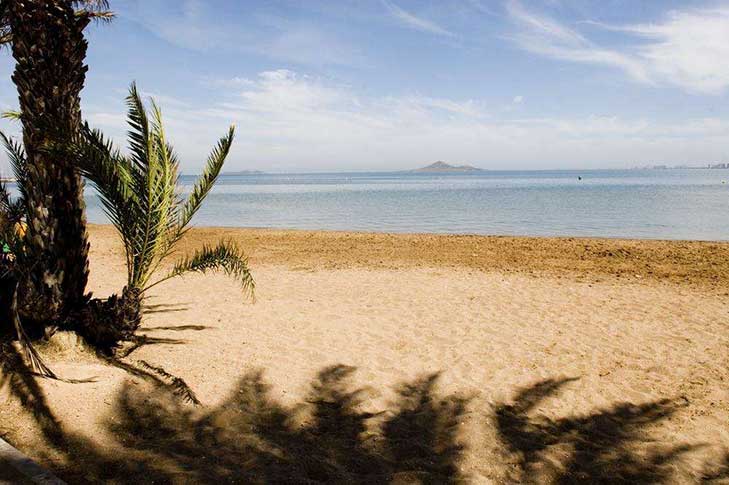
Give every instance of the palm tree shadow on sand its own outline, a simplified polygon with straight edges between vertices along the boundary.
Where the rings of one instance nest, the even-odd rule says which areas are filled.
[[[653,442],[648,432],[662,421],[671,417],[679,408],[688,406],[688,401],[677,402],[666,399],[641,404],[621,403],[580,416],[573,416],[551,419],[535,411],[545,399],[556,394],[563,386],[577,379],[563,378],[544,380],[519,390],[511,404],[498,404],[494,409],[497,432],[510,458],[510,481],[521,483],[551,483],[650,484],[672,482],[688,483],[697,482],[708,483],[729,478],[729,454],[704,465],[704,469],[697,474],[688,471],[682,462],[686,454],[704,446],[688,444],[667,445]]]
[[[60,469],[57,473],[71,483],[115,480],[130,483],[207,483],[220,481],[242,483],[352,483],[371,484],[399,482],[408,483],[463,483],[467,481],[458,469],[464,447],[458,440],[457,429],[465,411],[467,399],[459,396],[438,397],[435,390],[438,374],[429,375],[398,388],[398,397],[391,409],[376,413],[362,411],[365,389],[352,389],[349,380],[355,368],[339,365],[323,369],[312,383],[306,401],[292,407],[283,406],[273,399],[260,371],[245,374],[223,404],[202,415],[167,392],[141,393],[129,384],[122,388],[107,426],[116,439],[117,449],[104,451],[86,441],[73,438],[64,447],[70,462],[75,462],[74,468]]]
[[[391,483],[469,483],[471,478],[461,470],[467,445],[460,438],[469,398],[461,395],[440,396],[437,390],[438,374],[431,374],[399,386],[392,406],[377,412],[364,412],[367,390],[352,385],[353,367],[338,365],[322,369],[311,384],[306,400],[288,407],[274,399],[261,371],[245,373],[224,401],[208,411],[185,404],[168,387],[159,386],[149,393],[127,384],[121,389],[105,427],[116,441],[104,449],[85,436],[64,431],[33,379],[4,372],[4,376],[35,417],[50,447],[63,455],[66,465],[54,470],[70,483],[107,482],[116,483]],[[691,445],[646,446],[649,429],[676,411],[681,406],[665,400],[641,405],[621,404],[582,416],[551,419],[538,415],[539,405],[572,379],[546,380],[519,390],[510,404],[498,404],[492,409],[498,443],[474,443],[469,453],[479,459],[479,449],[502,447],[505,459],[495,467],[512,471],[504,481],[550,483],[661,483],[682,467],[684,456],[696,447]],[[719,457],[700,476],[692,475],[693,481],[718,482],[729,478],[729,456]]]

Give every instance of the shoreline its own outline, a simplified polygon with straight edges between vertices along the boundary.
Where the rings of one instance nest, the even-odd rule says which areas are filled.
[[[684,284],[721,290],[729,287],[729,242],[606,238],[520,236],[497,236],[424,233],[392,233],[260,228],[194,226],[179,245],[181,254],[222,238],[235,240],[249,256],[253,265],[279,265],[302,270],[360,268],[458,267],[489,272],[515,273],[594,280],[609,278],[619,280],[645,280]],[[115,230],[109,225],[89,224],[89,232],[107,247]]]
[[[724,244],[729,245],[729,239],[698,239],[647,238],[615,236],[556,235],[499,234],[487,234],[463,232],[434,232],[400,231],[355,230],[333,229],[313,229],[286,227],[247,226],[205,225],[192,225],[191,229],[231,231],[230,230],[273,232],[312,233],[352,234],[394,236],[420,236],[453,237],[500,238],[546,240],[588,240],[628,242],[691,243]],[[87,227],[114,227],[110,224],[102,223],[88,222]]]

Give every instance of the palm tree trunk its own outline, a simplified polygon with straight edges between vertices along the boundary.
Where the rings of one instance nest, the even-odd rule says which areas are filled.
[[[28,228],[25,242],[30,259],[34,262],[26,281],[21,281],[19,287],[20,310],[25,322],[35,322],[35,328],[26,328],[34,333],[50,323],[57,323],[84,304],[87,299],[84,293],[88,275],[88,248],[82,180],[71,159],[46,148],[62,144],[80,128],[80,92],[83,87],[87,68],[84,64],[87,47],[82,31],[90,20],[75,15],[71,0],[13,0],[7,8],[12,34],[12,53],[17,63],[12,78],[18,91],[24,142],[28,167]]]
[[[6,258],[0,257],[0,347],[2,343],[15,338],[14,326],[13,325],[17,302],[16,294],[17,282],[12,267],[12,263]]]

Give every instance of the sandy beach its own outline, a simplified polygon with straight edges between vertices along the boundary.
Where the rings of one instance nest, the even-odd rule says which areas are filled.
[[[153,288],[141,331],[150,340],[120,361],[137,370],[144,361],[186,381],[202,404],[196,407],[170,398],[149,379],[100,360],[63,332],[39,349],[49,365],[61,378],[95,380],[83,384],[44,380],[38,381],[60,426],[72,437],[66,454],[54,451],[42,429],[5,386],[0,394],[0,435],[71,482],[103,477],[134,482],[130,456],[139,459],[137,480],[153,471],[180,483],[224,477],[225,460],[235,456],[239,469],[230,480],[270,482],[302,464],[290,457],[309,456],[314,463],[343,463],[340,455],[378,462],[369,445],[351,449],[339,445],[335,435],[364,412],[373,413],[353,436],[371,436],[393,446],[407,430],[433,433],[406,435],[422,446],[399,460],[422,458],[454,481],[489,483],[566,476],[598,479],[609,473],[625,477],[651,476],[678,483],[697,480],[715,468],[729,445],[729,243],[644,241],[595,239],[413,235],[208,228],[191,230],[180,249],[186,251],[223,236],[236,240],[248,252],[256,283],[255,301],[247,300],[225,275],[184,277]],[[91,287],[96,297],[120,290],[126,278],[117,236],[109,226],[91,226]],[[322,402],[337,406],[329,425],[312,429]],[[405,471],[397,477],[407,484],[419,478]],[[160,451],[163,443],[175,452]],[[322,448],[327,458],[316,458]]]

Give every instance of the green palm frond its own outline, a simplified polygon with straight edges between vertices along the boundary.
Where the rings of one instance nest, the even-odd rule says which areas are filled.
[[[202,249],[196,251],[192,254],[179,260],[168,274],[150,286],[154,286],[166,280],[192,272],[203,273],[214,271],[221,271],[237,280],[240,284],[244,292],[253,295],[255,284],[248,265],[248,259],[238,247],[231,241],[224,241],[215,246],[204,245]]]
[[[100,131],[91,129],[88,124],[84,124],[81,129],[83,143],[79,143],[74,146],[76,151],[75,156],[85,162],[80,167],[82,174],[90,179],[99,192],[109,209],[116,213],[123,209],[120,205],[132,203],[131,199],[135,197],[132,181],[130,163]]]
[[[0,117],[4,119],[9,119],[14,121],[18,121],[21,120],[21,112],[16,110],[8,110],[1,113]],[[0,43],[2,43],[1,41],[0,39]]]
[[[0,138],[6,150],[8,158],[12,168],[21,197],[22,200],[27,200],[28,178],[26,156],[25,151],[20,143],[7,136],[6,134],[0,131]]]
[[[6,184],[4,182],[0,182],[0,212],[8,213],[12,205],[12,200]]]
[[[180,217],[179,225],[183,227],[187,226],[201,205],[202,202],[212,188],[221,172],[224,162],[230,150],[234,137],[235,127],[231,125],[227,134],[219,140],[216,146],[209,156],[202,174],[194,186],[192,191],[185,203],[182,209]]]
[[[150,279],[172,252],[184,233],[192,218],[215,183],[231,147],[234,135],[233,126],[219,141],[208,158],[204,173],[194,185],[191,195],[183,201],[178,194],[179,162],[174,150],[167,140],[160,107],[153,101],[148,111],[134,83],[126,99],[128,110],[127,122],[129,127],[128,135],[129,155],[124,157],[100,132],[84,127],[74,152],[83,174],[97,189],[105,211],[122,237],[127,258],[128,286],[142,293],[165,280],[189,272],[205,272],[216,269],[221,270],[237,279],[246,291],[252,293],[253,281],[244,255],[232,242],[226,242],[214,247],[207,247],[178,262],[166,276],[150,285]]]
[[[127,118],[127,122],[129,126],[128,136],[129,148],[137,168],[142,171],[147,164],[149,148],[149,123],[144,105],[137,90],[136,83],[132,83],[126,102],[128,110]]]
[[[4,132],[0,132],[0,137],[5,147],[16,178],[25,180],[27,172],[26,155],[23,147],[20,143],[9,137]]]
[[[26,215],[25,201],[22,197],[13,199],[5,183],[0,181],[0,239],[2,243],[6,244],[11,254],[15,255],[16,258],[23,256],[24,245],[22,239],[19,235],[17,230],[18,226],[24,222]]]
[[[93,187],[97,190],[103,210],[120,235],[124,244],[128,273],[132,270],[134,246],[129,239],[136,221],[136,195],[132,181],[131,168],[131,162],[118,151],[113,145],[100,131],[91,129],[88,124],[84,124],[80,131],[79,141],[75,143],[72,149],[82,174],[91,182]]]
[[[24,255],[24,246],[23,241],[16,230],[16,225],[22,223],[27,217],[27,207],[25,203],[27,199],[27,167],[25,151],[19,143],[0,132],[0,138],[5,148],[15,176],[20,196],[15,199],[12,199],[5,183],[0,184],[0,222],[0,237],[4,243],[8,245],[11,253],[20,261],[15,266],[20,269],[29,261],[23,261]]]

